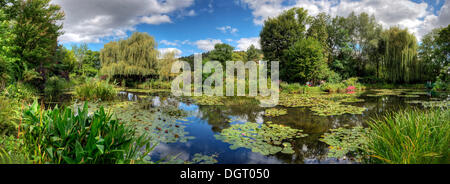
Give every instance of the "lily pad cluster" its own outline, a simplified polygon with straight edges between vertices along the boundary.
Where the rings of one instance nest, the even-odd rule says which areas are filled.
[[[276,117],[280,116],[285,115],[287,114],[287,110],[286,109],[282,109],[272,108],[271,109],[267,109],[266,108],[265,113],[264,115],[268,117]]]
[[[264,155],[268,155],[275,154],[279,152],[293,155],[294,151],[290,142],[291,141],[296,138],[306,137],[308,135],[302,133],[302,130],[295,129],[281,125],[275,124],[268,122],[264,124],[260,124],[248,122],[243,124],[235,124],[228,128],[223,130],[220,134],[214,136],[218,139],[231,144],[230,149],[246,148],[250,149],[254,152],[260,153]]]
[[[104,107],[106,111],[112,112],[119,121],[128,123],[135,128],[138,135],[147,134],[151,137],[152,142],[157,143],[161,142],[164,143],[185,142],[190,139],[195,137],[189,136],[185,129],[187,121],[182,121],[178,119],[185,117],[186,113],[175,110],[175,107],[168,106],[164,107],[154,107],[149,109],[141,107],[144,105],[137,102],[128,101],[120,102],[115,102],[88,103],[89,109],[91,111],[97,110],[100,106]],[[81,102],[74,104],[75,109],[82,104]]]
[[[224,105],[224,97],[216,96],[208,96],[204,95],[202,96],[198,96],[192,97],[197,104],[200,105],[210,106],[217,105]]]
[[[359,126],[351,128],[346,128],[331,129],[331,133],[325,133],[320,141],[324,142],[329,145],[328,157],[331,157],[340,159],[344,159],[348,157],[355,158],[359,161],[362,159],[365,151],[368,143],[368,139],[366,135],[369,130],[368,128],[364,128]]]
[[[329,102],[329,103],[312,107],[311,106],[311,111],[312,111],[316,114],[314,115],[325,116],[342,115],[345,114],[362,114],[366,109],[366,108],[349,105],[340,104],[342,103],[340,102]]]
[[[406,103],[415,104],[419,104],[426,108],[432,108],[437,107],[442,108],[446,108],[450,107],[450,101],[423,101],[417,100],[414,100],[410,101],[406,101]]]
[[[322,104],[325,104],[329,102],[329,101],[323,98],[321,98],[317,95],[297,94],[280,94],[279,103],[281,106],[288,107],[310,107]]]
[[[362,102],[366,101],[363,99],[359,99],[355,97],[349,97],[351,98],[346,98],[339,100],[339,102],[350,103]]]

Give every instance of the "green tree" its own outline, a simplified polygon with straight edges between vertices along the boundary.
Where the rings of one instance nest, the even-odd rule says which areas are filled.
[[[234,47],[231,46],[227,44],[221,43],[222,44],[217,44],[214,46],[215,48],[214,50],[210,52],[209,57],[210,59],[214,61],[218,61],[222,63],[224,63],[227,61],[231,61],[232,59]]]
[[[170,72],[173,64],[178,60],[176,57],[176,53],[174,52],[168,52],[164,54],[162,58],[158,60],[158,68],[159,78],[162,80],[168,81],[174,77],[176,76]]]
[[[50,4],[50,0],[10,0],[4,8],[7,10],[9,18],[15,21],[15,25],[13,28],[13,34],[18,35],[14,38],[13,45],[18,48],[14,50],[17,57],[21,59],[20,66],[20,72],[27,70],[35,69],[44,77],[48,68],[53,67],[53,60],[57,47],[57,39],[61,34],[62,25],[60,22],[64,19],[64,14],[59,5]],[[39,80],[34,80],[36,85],[43,82]]]
[[[233,52],[232,57],[232,61],[241,61],[246,62],[248,57],[246,52],[244,51],[240,51],[238,52]]]
[[[247,50],[247,61],[258,61],[260,59],[261,51],[259,50],[252,44]]]
[[[309,38],[305,39],[302,39],[296,42],[289,50],[285,51],[284,56],[282,61],[285,63],[285,67],[281,69],[285,75],[285,80],[289,82],[295,82],[304,83],[308,81],[312,81],[315,82],[322,79],[326,78],[329,71],[326,61],[323,54],[323,49],[320,42],[313,38]]]
[[[302,8],[293,8],[286,11],[277,17],[268,19],[264,23],[262,30],[260,34],[262,51],[266,60],[269,61],[280,61],[281,58],[285,50],[289,49],[295,42],[305,37],[306,26],[310,19],[308,15],[306,10]],[[280,68],[284,67],[284,63],[280,63]]]
[[[3,89],[8,82],[17,76],[14,76],[14,72],[13,68],[17,67],[17,63],[15,63],[19,60],[14,56],[13,51],[15,48],[13,45],[13,41],[15,37],[15,36],[10,28],[12,24],[7,17],[3,9],[0,9],[0,90]]]
[[[406,83],[415,82],[421,80],[423,74],[423,70],[422,65],[417,58],[417,49],[418,47],[415,35],[409,33],[407,29],[401,29],[397,27],[393,27],[383,33],[384,43],[384,48],[385,48],[383,61],[386,72],[386,79],[391,82],[396,83]]]
[[[157,44],[153,37],[145,33],[134,32],[127,40],[113,41],[105,44],[103,49],[100,52],[101,68],[100,72],[114,78],[128,78],[134,80],[141,80],[153,75],[157,75],[157,55],[158,57]]]
[[[327,28],[329,24],[330,18],[330,16],[325,13],[321,13],[316,16],[312,18],[310,26],[307,32],[307,36],[309,37],[313,37],[314,38],[320,42],[325,52],[325,56],[327,57],[329,52],[328,44],[327,42],[329,37]]]

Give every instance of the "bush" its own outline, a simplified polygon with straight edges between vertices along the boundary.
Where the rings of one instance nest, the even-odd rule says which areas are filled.
[[[31,86],[18,82],[19,83],[12,84],[7,87],[2,93],[1,95],[3,95],[11,99],[14,99],[22,101],[29,103],[32,103],[36,98],[37,100],[37,90]]]
[[[64,79],[56,76],[53,76],[46,81],[44,90],[45,96],[53,97],[57,97],[63,93],[64,89],[68,88],[70,84]]]
[[[3,96],[0,96],[0,136],[8,135],[12,135],[16,133],[19,120],[19,107],[18,103],[13,100],[7,98]]]
[[[62,109],[56,108],[52,110],[42,110],[40,106],[36,102],[24,111],[24,133],[23,137],[24,143],[28,146],[28,150],[34,163],[78,164],[103,164],[132,163],[144,161],[144,157],[154,148],[150,146],[150,140],[145,136],[135,137],[135,129],[124,125],[117,120],[112,119],[112,115],[106,113],[102,107],[92,115],[88,115],[88,107],[86,102],[83,109],[79,109],[74,113],[70,108]],[[145,152],[140,152],[143,147]]]
[[[22,139],[18,139],[13,136],[0,136],[0,164],[28,164],[32,162],[27,158],[29,157],[26,148]]]
[[[114,85],[109,84],[108,81],[100,81],[95,79],[91,79],[86,81],[86,83],[79,86],[75,88],[75,94],[76,98],[85,101],[96,100],[100,100],[105,101],[112,100],[117,96],[117,92],[114,87]]]

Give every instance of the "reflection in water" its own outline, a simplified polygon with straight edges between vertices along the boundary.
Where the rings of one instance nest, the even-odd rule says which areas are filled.
[[[156,107],[171,105],[188,112],[188,117],[184,119],[189,122],[186,126],[185,131],[196,138],[184,143],[178,143],[161,144],[151,153],[151,157],[156,160],[176,155],[181,159],[188,160],[192,158],[195,153],[200,153],[206,155],[218,154],[218,163],[228,164],[229,163],[237,164],[280,163],[302,163],[309,164],[332,163],[350,163],[346,161],[342,161],[326,157],[328,149],[326,144],[319,141],[320,137],[331,129],[334,129],[345,125],[356,126],[365,126],[365,121],[383,114],[390,111],[397,111],[412,105],[404,102],[407,98],[395,96],[370,97],[365,95],[371,92],[364,94],[360,97],[365,101],[350,104],[368,109],[361,115],[351,115],[349,114],[337,116],[316,116],[307,108],[287,108],[289,114],[273,118],[263,116],[265,109],[255,104],[256,100],[248,98],[233,99],[224,106],[200,106],[195,104],[190,100],[182,98],[176,98],[168,95],[152,94],[153,96],[146,96],[149,94],[137,94],[122,92],[119,94],[123,100],[136,101],[142,102],[144,109],[149,109]],[[289,154],[278,153],[274,155],[264,156],[245,148],[239,148],[235,150],[229,149],[230,144],[215,139],[214,135],[229,127],[231,123],[240,123],[250,122],[263,123],[268,121],[303,130],[303,132],[309,134],[307,137],[296,139],[292,144],[295,154]],[[429,97],[423,95],[416,100],[429,100]]]

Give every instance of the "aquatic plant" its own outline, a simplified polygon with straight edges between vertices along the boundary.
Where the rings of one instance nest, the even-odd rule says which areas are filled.
[[[409,164],[449,163],[450,131],[450,110],[447,108],[436,108],[424,111],[415,109],[409,109],[401,112],[391,113],[383,118],[370,121],[369,124],[371,130],[368,136],[368,150],[372,159],[370,159],[371,163]]]
[[[290,94],[280,94],[279,103],[279,105],[286,107],[308,107],[315,106],[321,104],[325,104],[329,102],[329,100],[324,99],[317,95],[310,95],[306,94],[300,95],[294,94],[296,95]]]
[[[75,97],[83,101],[93,101],[98,100],[105,101],[112,100],[117,96],[117,92],[114,87],[114,85],[109,84],[108,81],[103,81],[95,79],[91,79],[86,82],[86,83],[76,87],[75,90]]]
[[[331,157],[340,159],[344,159],[348,158],[351,159],[355,159],[358,161],[362,161],[367,155],[366,151],[367,149],[367,144],[368,140],[367,137],[367,133],[369,129],[358,126],[351,128],[343,127],[336,129],[331,129],[329,133],[325,133],[320,140],[321,141],[327,143],[329,147],[328,157]]]
[[[365,108],[348,105],[344,105],[339,102],[329,102],[326,104],[322,104],[317,106],[311,107],[311,111],[313,111],[316,115],[323,116],[343,115],[344,114],[361,114],[367,109]]]
[[[223,130],[220,134],[214,135],[217,139],[231,144],[230,149],[245,148],[250,149],[254,152],[260,153],[264,155],[269,155],[274,154],[280,152],[288,154],[294,153],[290,141],[296,138],[306,137],[308,135],[302,133],[302,130],[295,129],[281,125],[270,123],[272,122],[267,122],[261,125],[256,123],[247,122],[243,124],[235,124],[228,128]]]
[[[129,163],[144,162],[144,159],[153,148],[147,136],[136,136],[134,129],[113,118],[112,114],[107,114],[102,107],[90,116],[87,103],[81,110],[80,108],[75,112],[69,108],[61,109],[57,107],[52,110],[43,110],[36,102],[23,112],[24,122],[22,137],[27,148],[34,163],[81,164],[100,164]]]
[[[365,102],[364,101],[366,100],[362,99],[360,99],[353,97],[349,97],[351,98],[346,98],[339,100],[339,102],[348,103]]]
[[[224,98],[226,97],[214,96],[209,96],[204,95],[200,96],[196,96],[192,97],[197,104],[200,105],[210,106],[213,105],[224,105]]]
[[[148,108],[146,103],[133,102],[129,101],[122,102],[110,102],[92,103],[88,103],[89,108],[94,111],[98,109],[102,106],[107,107],[104,109],[114,113],[114,117],[121,121],[127,121],[129,125],[136,129],[136,135],[148,134],[148,135],[153,143],[163,143],[186,142],[195,137],[188,136],[188,132],[185,131],[185,125],[189,121],[180,119],[187,117],[186,112],[175,108],[168,105],[163,107],[156,107]],[[73,105],[75,109],[83,105],[79,103]]]
[[[264,115],[268,117],[275,117],[285,115],[287,114],[287,110],[286,109],[282,109],[272,108],[271,109],[267,109],[266,108],[265,113]]]

